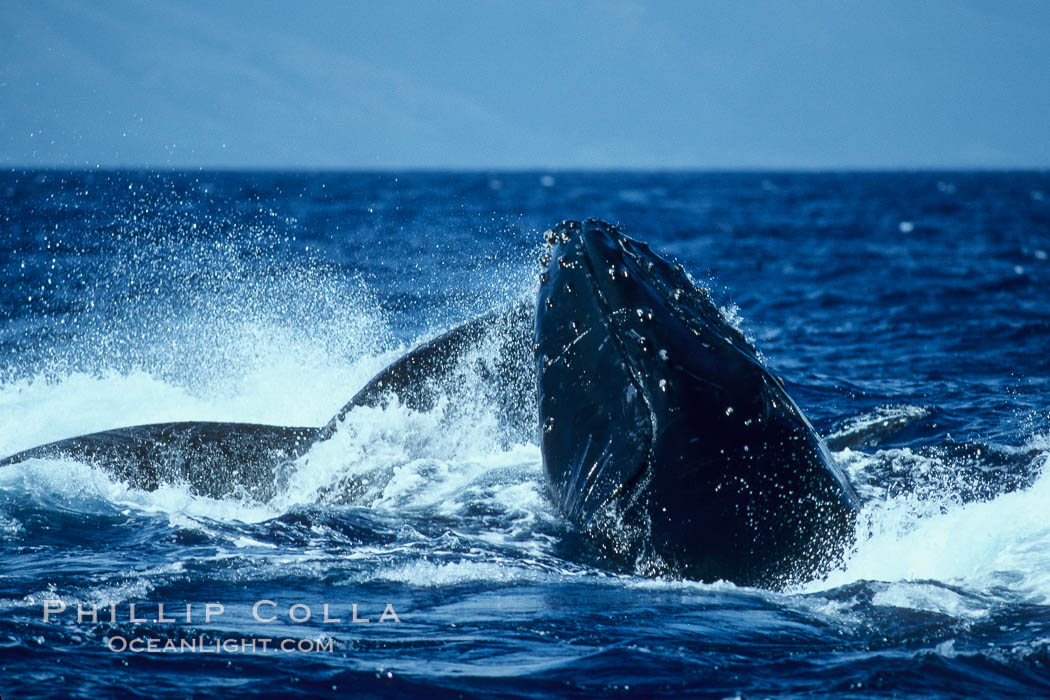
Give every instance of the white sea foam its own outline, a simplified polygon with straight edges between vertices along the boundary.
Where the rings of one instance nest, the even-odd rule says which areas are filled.
[[[857,547],[843,567],[823,581],[808,585],[805,590],[824,590],[861,580],[913,583],[909,586],[887,588],[878,595],[875,603],[948,612],[962,608],[946,598],[947,593],[932,594],[924,582],[935,581],[960,585],[971,591],[986,593],[1005,588],[1040,604],[1050,600],[1050,470],[1045,468],[1050,461],[1050,453],[1044,452],[1034,458],[1042,469],[1032,486],[982,502],[960,503],[949,497],[933,499],[912,494],[878,499],[868,504],[861,513]],[[1032,438],[1032,445],[1041,444],[1041,438]],[[914,459],[930,459],[912,455]]]
[[[517,567],[495,562],[477,562],[467,561],[442,563],[425,561],[416,561],[411,563],[378,572],[374,577],[379,580],[394,581],[417,586],[436,587],[483,581],[488,582],[537,582],[557,579],[551,573],[524,567]]]
[[[327,357],[295,346],[271,346],[262,341],[250,367],[239,369],[236,383],[217,381],[209,385],[190,388],[176,379],[164,379],[141,370],[122,373],[110,370],[98,373],[73,372],[57,379],[43,376],[13,380],[0,386],[0,454],[9,454],[40,444],[82,434],[131,425],[186,420],[253,422],[286,425],[322,425],[397,351],[351,359]]]
[[[0,470],[0,489],[8,489],[37,496],[40,500],[83,512],[132,512],[166,514],[173,526],[198,527],[197,518],[245,522],[260,522],[280,515],[281,511],[268,505],[237,499],[215,499],[193,494],[187,485],[164,485],[153,491],[137,489],[93,466],[66,459],[32,459]]]

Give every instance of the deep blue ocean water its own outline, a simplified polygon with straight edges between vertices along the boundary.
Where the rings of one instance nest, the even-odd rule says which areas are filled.
[[[543,229],[564,218],[603,217],[685,265],[742,328],[822,434],[895,417],[908,425],[878,443],[834,452],[866,501],[854,551],[829,578],[781,592],[637,576],[595,567],[545,497],[538,446],[498,441],[497,413],[481,401],[469,411],[448,402],[425,414],[397,406],[354,410],[332,440],[312,450],[272,501],[202,498],[178,484],[143,493],[84,463],[40,459],[0,468],[0,692],[5,697],[165,696],[681,697],[844,696],[1047,696],[1050,687],[1050,173],[604,173],[183,173],[8,171],[0,175],[0,455],[91,431],[162,421],[201,419],[320,426],[376,372],[408,348],[471,317],[534,294]],[[120,644],[149,640],[198,643],[197,651],[134,651]],[[348,475],[370,481],[365,494],[331,497]],[[99,607],[99,620],[77,620],[76,605]],[[257,639],[256,650],[215,645]],[[389,604],[400,621],[378,622]],[[44,621],[44,606],[67,605]],[[159,602],[174,622],[157,621]],[[205,604],[224,606],[206,621]]]

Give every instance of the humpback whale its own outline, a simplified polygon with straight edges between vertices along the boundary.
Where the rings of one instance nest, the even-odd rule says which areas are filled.
[[[536,298],[470,321],[410,351],[379,373],[322,427],[288,427],[239,423],[183,422],[119,428],[42,445],[0,460],[0,466],[35,458],[69,458],[98,465],[135,487],[151,490],[164,483],[183,482],[198,494],[217,497],[241,492],[262,500],[273,497],[297,460],[318,442],[329,439],[354,407],[380,405],[392,396],[411,409],[427,410],[434,406],[469,360],[499,412],[509,441],[539,440],[547,489],[556,508],[585,533],[608,562],[651,573],[770,587],[813,578],[831,567],[850,544],[858,498],[807,419],[744,337],[684,272],[610,225],[594,219],[583,222],[565,221],[546,233],[539,290]],[[497,348],[479,360],[476,350],[495,337]]]

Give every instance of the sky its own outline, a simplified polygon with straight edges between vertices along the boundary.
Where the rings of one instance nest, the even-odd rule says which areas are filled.
[[[480,169],[614,168],[657,169],[1050,168],[1050,3],[1041,0],[719,1],[568,0],[196,2],[4,0],[0,18],[0,164],[11,166],[195,168]]]

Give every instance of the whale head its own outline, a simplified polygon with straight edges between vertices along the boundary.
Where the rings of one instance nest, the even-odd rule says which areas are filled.
[[[554,503],[571,520],[584,526],[609,554],[624,558],[638,568],[707,580],[725,579],[743,584],[775,586],[817,576],[835,561],[853,530],[855,494],[803,414],[742,335],[684,271],[610,225],[593,219],[582,222],[565,221],[546,233],[535,328],[540,438],[545,473]]]

